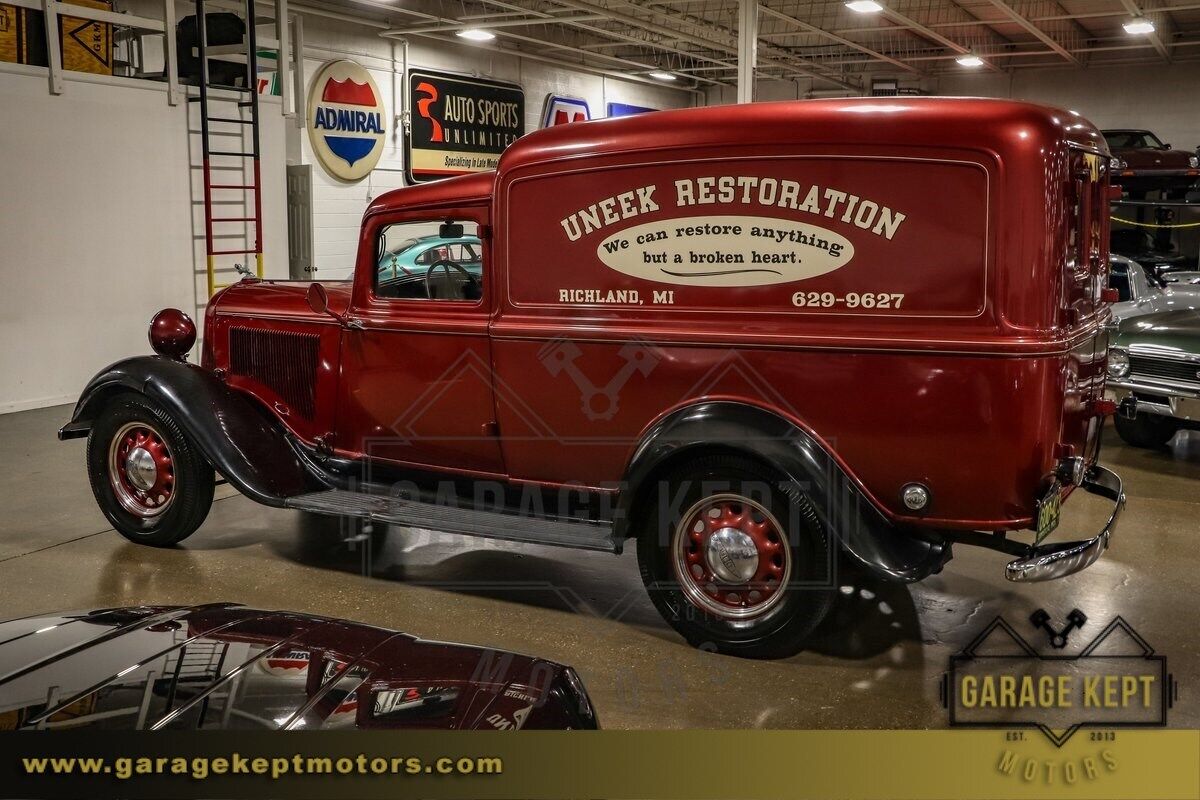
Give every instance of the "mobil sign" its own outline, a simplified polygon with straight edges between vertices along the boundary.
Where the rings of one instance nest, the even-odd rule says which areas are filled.
[[[543,110],[541,127],[546,128],[581,121],[591,120],[590,110],[587,101],[579,98],[549,94],[546,98]]]

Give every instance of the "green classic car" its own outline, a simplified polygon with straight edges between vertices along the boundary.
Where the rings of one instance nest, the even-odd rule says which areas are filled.
[[[1125,442],[1138,447],[1156,448],[1167,444],[1179,430],[1200,428],[1200,312],[1184,309],[1151,313],[1124,319],[1113,333],[1108,354],[1108,397],[1120,404],[1115,423],[1117,432]]]
[[[394,244],[387,243],[384,237],[380,237],[380,250],[377,257],[378,291],[380,297],[476,300],[480,295],[480,284],[482,276],[482,243],[478,235],[464,235],[460,224],[438,234],[409,238]]]

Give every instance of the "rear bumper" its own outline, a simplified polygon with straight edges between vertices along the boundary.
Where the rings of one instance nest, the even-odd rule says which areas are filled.
[[[1097,535],[1089,539],[1043,546],[1033,547],[1028,554],[1008,564],[1005,572],[1007,580],[1019,582],[1037,582],[1060,578],[1079,572],[1097,561],[1108,547],[1110,537],[1115,530],[1125,505],[1125,497],[1121,479],[1113,472],[1097,465],[1092,467],[1079,487],[1088,492],[1113,500],[1113,509],[1106,524]]]

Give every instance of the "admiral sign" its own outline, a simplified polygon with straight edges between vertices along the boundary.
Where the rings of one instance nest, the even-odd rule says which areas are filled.
[[[407,178],[410,183],[423,182],[495,168],[504,149],[524,133],[524,93],[520,86],[514,84],[426,71],[414,71],[409,74],[409,107],[412,111],[411,126],[407,142]]]
[[[316,159],[331,176],[346,182],[355,182],[362,179],[375,168],[383,151],[386,133],[386,114],[378,88],[368,72],[357,63],[345,59],[325,63],[318,71],[311,84],[308,107],[308,126],[310,141]]]

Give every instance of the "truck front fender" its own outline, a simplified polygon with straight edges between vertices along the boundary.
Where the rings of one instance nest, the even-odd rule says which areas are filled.
[[[290,444],[286,433],[247,397],[230,389],[207,369],[158,356],[142,356],[119,361],[95,376],[86,386],[67,425],[58,432],[60,440],[86,436],[107,403],[118,394],[130,391],[140,393],[164,408],[194,442],[212,466],[238,490],[257,502],[279,507],[287,497],[322,488],[322,484]]]
[[[614,517],[616,537],[628,536],[629,521],[647,512],[645,503],[652,500],[655,477],[664,466],[713,449],[745,454],[781,470],[810,497],[821,521],[846,554],[882,577],[905,582],[920,580],[940,568],[950,556],[950,546],[935,535],[923,535],[896,527],[864,496],[863,492],[820,442],[801,427],[771,411],[748,404],[722,401],[701,403],[680,409],[659,420],[643,437],[629,463]]]

